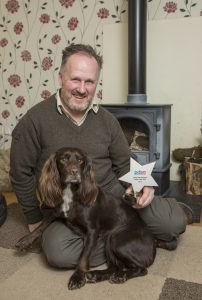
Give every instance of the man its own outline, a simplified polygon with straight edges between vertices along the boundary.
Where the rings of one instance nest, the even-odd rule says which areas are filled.
[[[6,200],[3,194],[1,192],[0,195],[0,226],[2,226],[6,220],[7,216],[7,205]]]
[[[77,147],[83,149],[92,159],[97,182],[105,191],[109,191],[118,196],[122,196],[126,190],[118,179],[129,171],[129,160],[130,154],[127,142],[117,119],[107,111],[93,102],[93,98],[97,85],[102,64],[102,58],[89,46],[78,44],[64,48],[59,76],[61,88],[55,95],[31,108],[21,120],[13,132],[13,137],[11,149],[11,179],[15,193],[27,219],[29,230],[32,231],[42,223],[42,214],[38,205],[36,190],[41,169],[46,159],[60,147]],[[163,199],[159,197],[154,197],[154,190],[150,187],[144,187],[142,196],[137,201],[136,208],[142,218],[147,224],[157,239],[162,240],[158,245],[170,249],[175,249],[177,245],[177,239],[180,233],[184,232],[187,222],[184,212],[174,199]],[[54,266],[72,268],[76,265],[85,241],[75,234],[60,221],[55,221],[44,232],[42,238],[42,248],[49,263]],[[105,261],[103,245],[101,245],[91,262],[92,267],[98,265]]]

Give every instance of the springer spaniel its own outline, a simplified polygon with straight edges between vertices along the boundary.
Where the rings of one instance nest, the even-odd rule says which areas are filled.
[[[107,280],[112,283],[122,283],[131,278],[146,275],[148,267],[154,262],[156,251],[155,241],[150,231],[137,214],[136,210],[123,199],[114,196],[114,195],[105,193],[96,185],[92,165],[89,159],[80,149],[72,148],[61,148],[49,158],[44,165],[40,180],[40,190],[42,201],[45,205],[53,208],[57,216],[64,218],[67,225],[78,234],[87,238],[87,242],[84,247],[83,251],[76,268],[68,283],[68,287],[70,290],[82,287],[87,282],[95,283],[100,281]],[[105,244],[105,250],[108,268],[104,270],[89,270],[89,262],[92,257],[97,244],[101,237]],[[21,250],[29,248],[35,238],[39,237],[46,226],[54,220],[55,216],[52,216],[38,228],[30,234],[23,238],[17,243],[16,247]]]

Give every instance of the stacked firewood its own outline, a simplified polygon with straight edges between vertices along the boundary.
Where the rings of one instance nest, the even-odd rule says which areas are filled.
[[[181,162],[179,169],[181,174],[183,186],[187,194],[194,195],[202,195],[202,146],[197,146],[199,147],[195,147],[186,149],[177,149],[173,151],[173,157],[176,161]]]

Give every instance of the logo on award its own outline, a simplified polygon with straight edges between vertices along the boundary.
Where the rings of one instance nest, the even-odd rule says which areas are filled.
[[[142,166],[132,158],[130,158],[130,171],[126,174],[118,179],[125,182],[131,183],[135,192],[140,192],[144,186],[158,186],[158,185],[151,175],[153,169],[155,164],[155,162],[150,163]]]

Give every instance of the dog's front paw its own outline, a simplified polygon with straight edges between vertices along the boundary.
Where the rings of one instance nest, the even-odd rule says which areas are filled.
[[[27,235],[22,238],[15,244],[15,248],[20,251],[25,251],[31,249],[33,244],[33,238],[30,237],[30,235]]]
[[[113,273],[110,277],[109,282],[114,284],[118,284],[123,283],[128,280],[127,279],[126,273],[125,273],[121,271],[119,272]]]
[[[85,273],[83,272],[75,271],[77,272],[74,272],[69,281],[68,285],[68,289],[71,290],[80,288],[85,285],[86,281],[85,277]]]
[[[87,283],[96,283],[98,280],[97,272],[95,271],[89,271],[91,272],[87,272],[86,275]]]

